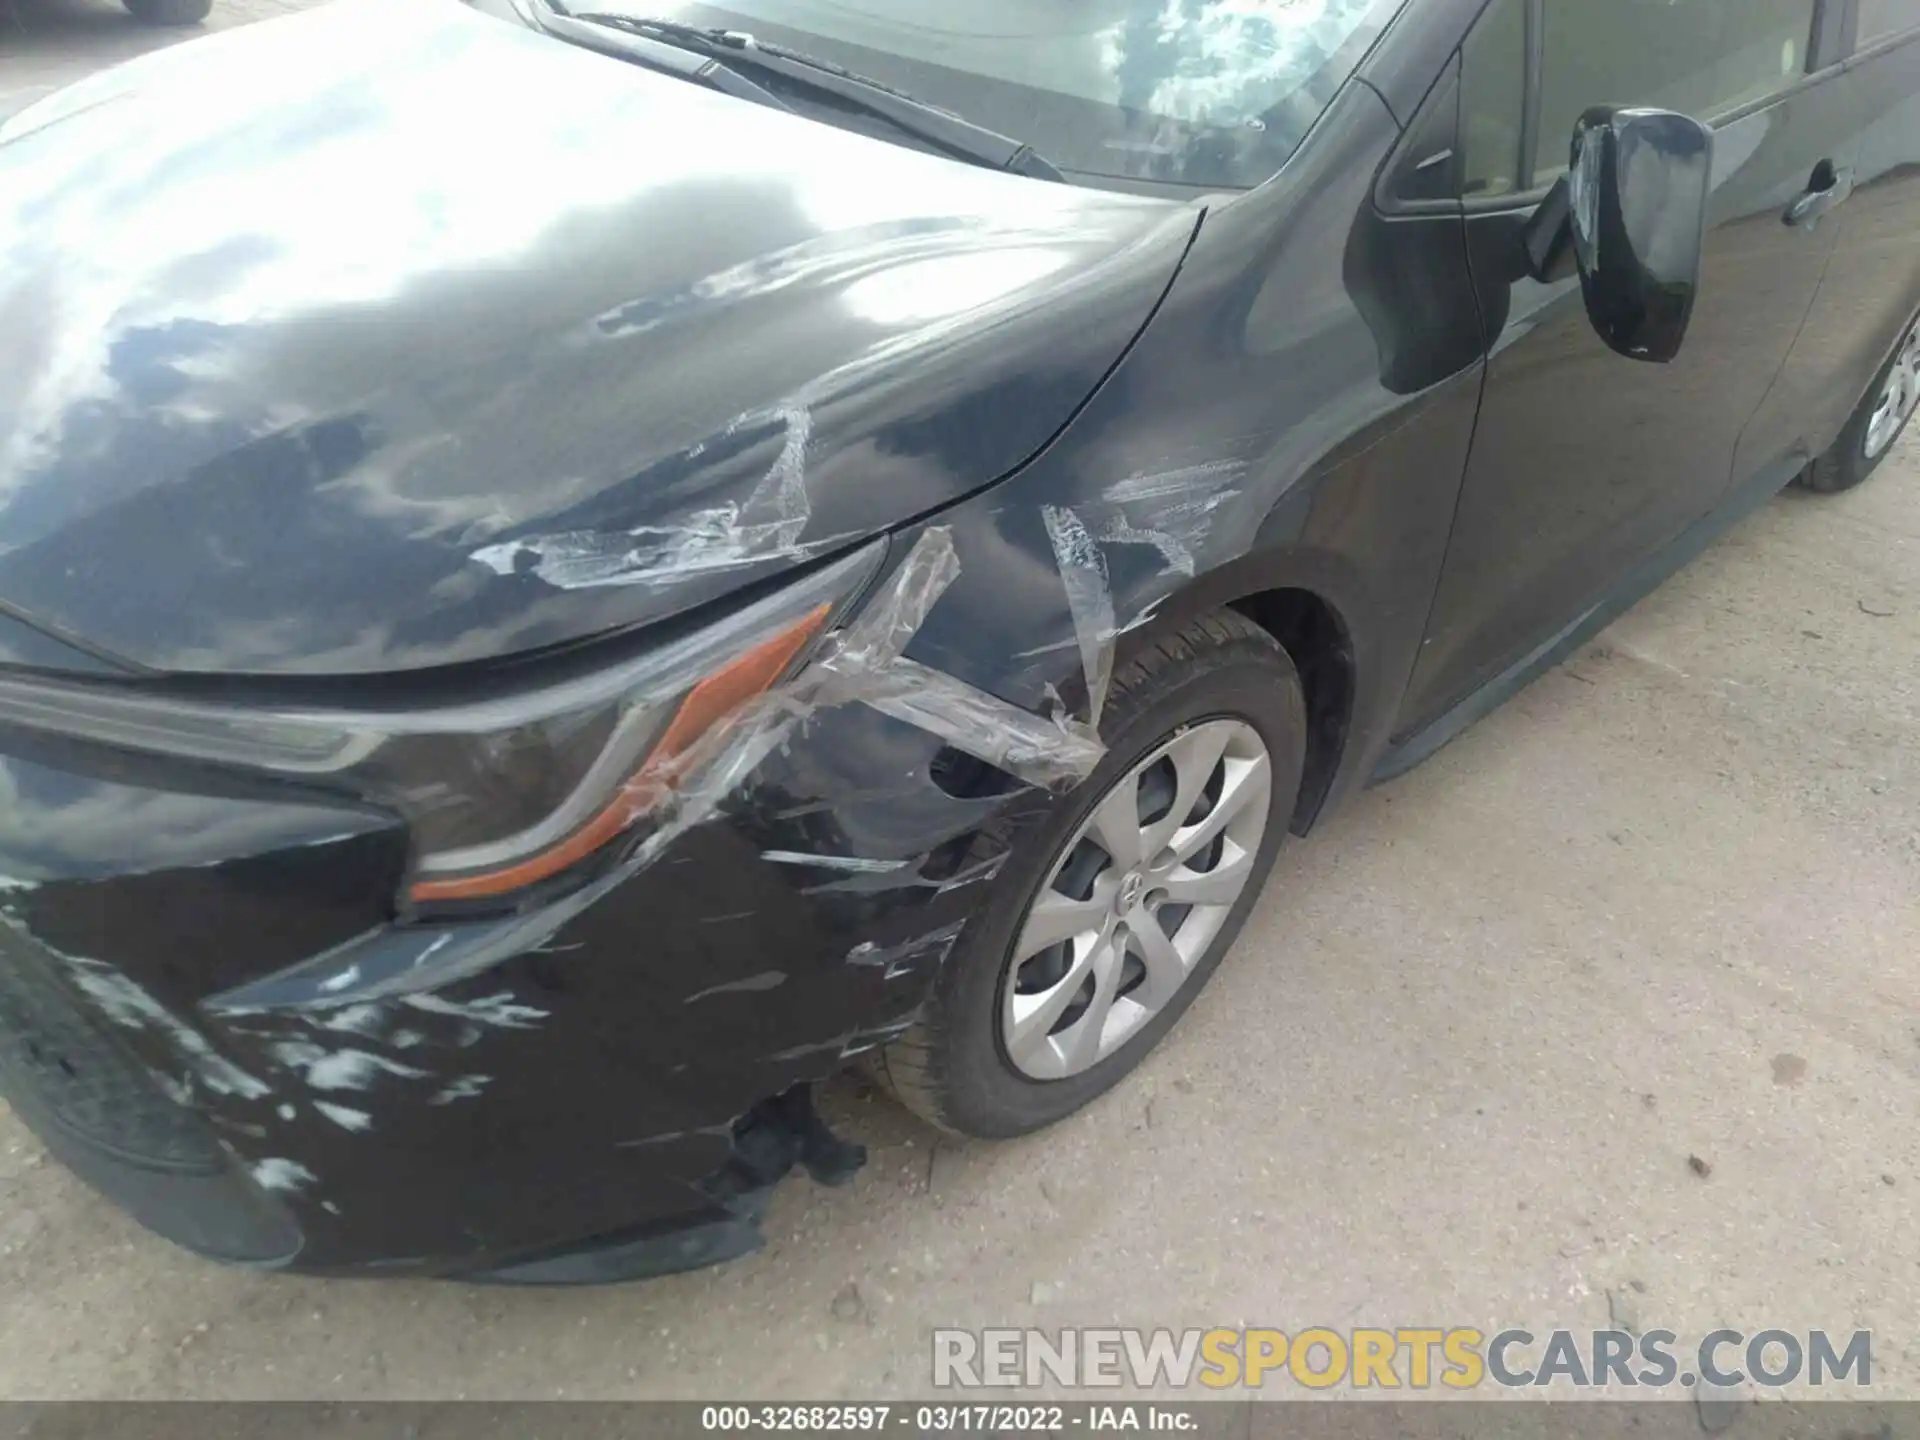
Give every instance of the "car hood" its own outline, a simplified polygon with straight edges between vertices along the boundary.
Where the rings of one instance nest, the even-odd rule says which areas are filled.
[[[0,125],[0,606],[127,664],[175,672],[351,674],[471,662],[655,621],[949,502],[1006,474],[1045,445],[1124,352],[1165,290],[1197,222],[1194,208],[991,173],[726,97],[438,0],[341,0],[319,10],[194,41],[95,76]]]

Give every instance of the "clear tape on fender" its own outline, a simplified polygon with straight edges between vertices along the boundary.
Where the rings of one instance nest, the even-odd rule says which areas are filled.
[[[1035,785],[1052,789],[1066,788],[1086,778],[1098,764],[1106,751],[1095,738],[1015,707],[940,672],[903,658],[873,679],[859,698],[875,709],[938,736],[951,745]]]
[[[1112,674],[1117,629],[1106,564],[1098,542],[1074,510],[1043,505],[1042,514],[1065,590],[1084,673],[1087,698],[1086,734],[1096,738]]]

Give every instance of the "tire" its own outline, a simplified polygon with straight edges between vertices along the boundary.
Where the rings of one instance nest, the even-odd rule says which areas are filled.
[[[1849,491],[1868,479],[1893,450],[1920,403],[1920,316],[1911,322],[1902,341],[1876,377],[1831,449],[1812,463],[1799,479],[1802,487],[1818,493],[1831,494]],[[1876,427],[1876,420],[1888,405],[1887,419]]]
[[[123,0],[126,9],[137,19],[145,23],[160,25],[192,25],[203,21],[210,13],[213,0]]]
[[[903,1105],[942,1130],[979,1137],[1012,1137],[1045,1127],[1081,1108],[1133,1070],[1177,1021],[1229,949],[1263,888],[1289,824],[1305,767],[1306,717],[1302,687],[1289,656],[1267,632],[1235,612],[1222,611],[1194,622],[1129,659],[1114,675],[1101,727],[1109,751],[1092,776],[1071,795],[1018,808],[1000,820],[990,842],[1011,841],[1009,857],[955,944],[916,1026],[877,1054],[868,1068]],[[1190,919],[1205,919],[1181,981],[1168,982],[1166,968],[1150,974],[1124,938],[1110,951],[1122,972],[1098,1017],[1075,1037],[1075,1001],[1049,1031],[1029,1027],[1018,1039],[1028,1058],[1017,1063],[1008,1045],[1017,1028],[1011,1009],[1027,991],[1035,965],[1073,966],[1105,944],[1105,935],[1068,940],[1014,966],[1014,953],[1035,902],[1044,894],[1059,905],[1069,871],[1091,856],[1098,870],[1085,884],[1096,903],[1105,884],[1116,908],[1132,895],[1128,916],[1160,925],[1170,945],[1183,942]],[[1123,870],[1091,839],[1075,841],[1108,800],[1140,816],[1141,842],[1156,844],[1145,817],[1172,815],[1178,756],[1213,778],[1157,854],[1165,862],[1187,835],[1203,834],[1208,814],[1260,767],[1226,769],[1236,754],[1252,755],[1263,745],[1270,775],[1263,821],[1240,788],[1228,818],[1213,822],[1223,838],[1203,843],[1191,869],[1153,870],[1149,860]],[[1173,905],[1148,877],[1181,875],[1189,885],[1210,865],[1224,869],[1230,856],[1235,873],[1249,860],[1244,886],[1230,905]],[[1053,1052],[1060,1047],[1099,1054],[1073,1073],[1036,1079],[1036,1066],[1068,1064]],[[1082,1018],[1094,1017],[1102,982],[1081,980]],[[1218,765],[1203,758],[1223,735],[1229,747]],[[1153,782],[1168,802],[1157,812],[1150,803]],[[1067,982],[1040,991],[1043,1010]],[[1246,830],[1229,850],[1225,838],[1236,825]],[[1125,920],[1106,922],[1122,937]]]

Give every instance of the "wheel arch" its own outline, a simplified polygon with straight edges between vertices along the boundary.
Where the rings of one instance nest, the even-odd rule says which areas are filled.
[[[1355,658],[1351,636],[1338,610],[1313,589],[1281,587],[1255,592],[1231,602],[1230,607],[1262,627],[1287,651],[1301,682],[1308,716],[1306,764],[1290,827],[1297,834],[1306,834],[1327,800],[1352,733],[1355,691]]]
[[[1249,555],[1201,576],[1155,608],[1153,629],[1182,624],[1194,616],[1218,609],[1233,609],[1266,630],[1287,652],[1300,678],[1307,710],[1308,738],[1306,770],[1289,829],[1303,836],[1323,811],[1354,757],[1358,723],[1368,692],[1364,638],[1367,607],[1362,584],[1348,561],[1319,550],[1287,550]]]

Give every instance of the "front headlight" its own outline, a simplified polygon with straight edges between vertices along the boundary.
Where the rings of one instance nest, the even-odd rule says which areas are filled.
[[[0,721],[116,746],[301,777],[395,809],[410,826],[415,862],[406,898],[416,905],[496,903],[567,873],[662,811],[693,777],[708,742],[743,708],[797,670],[873,574],[886,548],[878,543],[711,624],[617,662],[534,687],[440,705],[345,710],[213,702],[139,690],[0,677]]]

